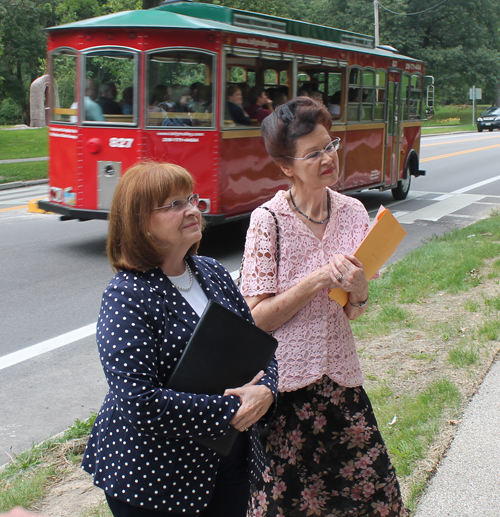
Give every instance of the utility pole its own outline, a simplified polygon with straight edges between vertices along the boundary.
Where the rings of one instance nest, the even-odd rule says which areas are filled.
[[[375,47],[378,47],[380,43],[379,32],[379,13],[378,8],[379,4],[378,0],[373,0],[374,8],[374,12],[375,32]]]

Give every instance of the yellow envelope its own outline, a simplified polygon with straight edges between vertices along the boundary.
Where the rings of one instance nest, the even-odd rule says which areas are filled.
[[[363,265],[364,272],[367,279],[371,279],[383,265],[392,255],[399,245],[407,233],[389,210],[381,205],[377,214],[367,234],[359,246],[354,255]],[[329,296],[341,306],[345,306],[348,300],[348,293],[339,288],[335,288],[330,291]]]

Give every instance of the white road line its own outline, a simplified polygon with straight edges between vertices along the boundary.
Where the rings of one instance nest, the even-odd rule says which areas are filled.
[[[56,349],[73,343],[96,333],[96,322],[91,324],[42,342],[4,356],[0,357],[0,370],[4,369]],[[230,273],[233,280],[237,280],[239,273],[239,269]]]
[[[461,194],[469,191],[496,181],[500,180],[500,175],[495,177],[470,185],[461,189],[456,190],[450,193],[453,194]]]
[[[91,324],[53,338],[1,357],[0,358],[0,370],[4,369],[45,353],[67,345],[96,333],[96,323]]]
[[[434,201],[443,201],[453,196],[450,194],[444,194],[440,196],[432,199]]]
[[[473,203],[486,197],[485,195],[462,194],[462,195],[453,196],[430,206],[411,212],[406,215],[398,218],[399,223],[412,224],[416,219],[432,221],[438,221],[440,218],[458,210],[466,207]]]

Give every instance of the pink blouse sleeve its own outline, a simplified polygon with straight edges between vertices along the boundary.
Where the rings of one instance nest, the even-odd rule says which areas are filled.
[[[276,226],[272,215],[264,209],[256,209],[252,214],[249,228],[247,232],[241,277],[241,291],[244,296],[255,296],[263,294],[272,294],[277,292],[276,236]]]

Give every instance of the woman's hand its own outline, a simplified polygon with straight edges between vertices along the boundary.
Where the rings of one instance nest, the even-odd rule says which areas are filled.
[[[335,255],[331,263],[331,276],[335,286],[340,288],[349,294],[349,302],[345,307],[345,312],[349,319],[355,319],[363,313],[369,305],[365,304],[361,307],[353,307],[367,300],[369,291],[368,284],[361,262],[352,255],[339,255]]]
[[[223,395],[231,395],[238,396],[242,402],[240,407],[230,422],[231,425],[241,432],[247,431],[252,425],[265,415],[274,401],[274,397],[271,391],[267,386],[256,384],[265,374],[262,370],[248,383],[241,387],[232,389],[227,389]]]
[[[335,284],[335,287],[339,287],[346,292],[363,295],[365,294],[368,295],[368,283],[366,279],[362,264],[357,258],[351,255],[347,255],[335,254],[331,264],[331,276],[332,280]],[[365,296],[363,300],[367,297]]]

